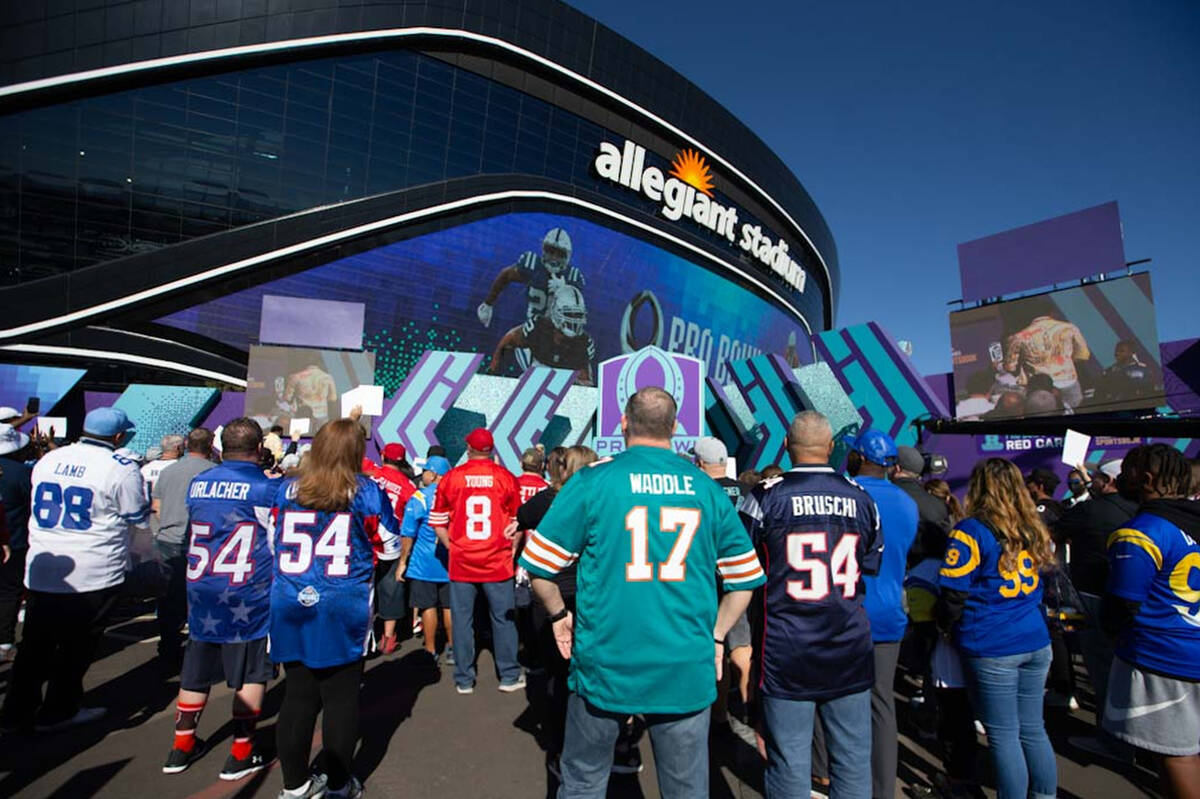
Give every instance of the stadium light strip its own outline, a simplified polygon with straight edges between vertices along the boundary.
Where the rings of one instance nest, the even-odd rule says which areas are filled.
[[[244,270],[269,262],[378,231],[477,206],[513,200],[547,200],[576,206],[621,222],[672,242],[742,277],[779,301],[783,308],[797,318],[811,337],[812,330],[805,316],[790,304],[787,298],[755,275],[688,242],[648,224],[591,202],[568,195],[538,190],[510,190],[469,197],[390,217],[328,234],[254,256],[225,264],[93,306],[17,327],[0,330],[0,338],[13,338],[82,320]]]
[[[225,382],[242,388],[246,388],[247,380],[229,375],[198,368],[176,362],[126,353],[112,351],[70,347],[29,344],[15,344],[0,346],[3,350],[30,354],[67,356],[85,358],[100,358],[156,367]]]
[[[77,72],[0,87],[0,98],[52,88],[72,83],[84,82],[132,73],[213,60],[346,43],[407,38],[423,36],[464,39],[502,49],[545,67],[620,103],[707,153],[727,171],[758,192],[776,211],[783,216],[809,245],[824,270],[826,287],[832,292],[832,281],[829,268],[817,246],[795,219],[764,189],[714,150],[653,112],[595,81],[542,56],[501,39],[461,29],[428,27],[386,29],[309,37],[184,54]]]

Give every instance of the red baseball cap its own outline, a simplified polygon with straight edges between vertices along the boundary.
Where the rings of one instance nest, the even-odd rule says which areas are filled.
[[[385,444],[382,453],[383,459],[397,462],[406,460],[406,449],[403,444],[396,442]]]
[[[480,452],[491,452],[494,447],[494,440],[492,434],[487,430],[483,428],[476,428],[469,433],[465,439],[466,444],[473,450]]]

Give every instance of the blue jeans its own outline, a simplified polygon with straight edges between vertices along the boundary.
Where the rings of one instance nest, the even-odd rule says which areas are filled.
[[[602,799],[606,795],[614,748],[622,725],[629,714],[608,712],[593,706],[573,692],[568,699],[565,741],[560,763],[562,779],[557,799]],[[710,709],[706,707],[694,713],[679,715],[646,714],[645,718],[653,749],[660,795],[666,799],[689,799],[709,796],[708,738]]]
[[[869,799],[871,795],[871,769],[872,727],[871,694],[868,690],[821,702],[762,696],[764,735],[768,758],[765,774],[765,796],[769,799],[808,796],[811,786],[811,759],[814,716],[819,714],[824,730],[830,761],[831,799]]]
[[[998,799],[1026,799],[1029,792],[1036,799],[1056,796],[1057,769],[1054,751],[1045,730],[1043,718],[1043,697],[1047,674],[1052,660],[1052,648],[1048,645],[1032,652],[1006,656],[982,658],[963,658],[969,677],[969,689],[975,710],[986,728],[991,756],[996,774]]]
[[[454,679],[456,685],[462,687],[474,685],[476,679],[475,656],[474,614],[477,591],[482,590],[489,605],[493,636],[493,646],[495,662],[501,683],[513,683],[521,677],[518,659],[518,635],[515,621],[513,580],[478,583],[450,581],[449,591],[453,628],[453,645],[455,658]]]

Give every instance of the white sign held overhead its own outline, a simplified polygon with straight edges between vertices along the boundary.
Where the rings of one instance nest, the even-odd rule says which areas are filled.
[[[36,423],[37,431],[40,435],[49,436],[52,429],[54,437],[65,437],[67,434],[67,421],[66,417],[57,417],[39,416]]]
[[[1061,459],[1063,463],[1074,468],[1084,463],[1091,440],[1090,436],[1068,429],[1065,434]]]
[[[363,416],[380,416],[383,412],[383,387],[375,385],[360,385],[342,394],[341,400],[341,417],[347,417],[355,406],[361,406]]]
[[[289,437],[296,436],[303,436],[309,434],[311,430],[311,424],[312,420],[309,418],[294,418],[290,420],[289,429]]]

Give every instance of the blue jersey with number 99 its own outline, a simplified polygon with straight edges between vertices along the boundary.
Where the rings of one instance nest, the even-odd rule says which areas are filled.
[[[389,498],[382,488],[370,479],[359,474],[355,495],[348,509],[340,512],[312,510],[301,505],[296,497],[296,482],[290,479],[278,491],[272,511],[273,538],[275,547],[275,574],[272,589],[270,630],[273,661],[283,663],[298,661],[314,669],[351,663],[365,655],[371,626],[375,558],[393,560],[399,556],[398,527]]]
[[[1033,652],[1049,644],[1049,637],[1042,605],[1041,577],[1030,555],[1023,550],[1018,554],[1016,570],[1003,570],[999,564],[1004,550],[991,529],[974,517],[961,521],[951,533],[940,574],[939,585],[944,589],[962,591],[968,595],[963,614],[955,630],[956,642],[967,657],[995,657]]]
[[[272,559],[267,528],[271,506],[281,480],[266,477],[255,462],[227,461],[198,475],[190,482],[187,503],[189,513],[187,581],[190,638],[202,641],[228,643],[261,639],[268,631]]]

